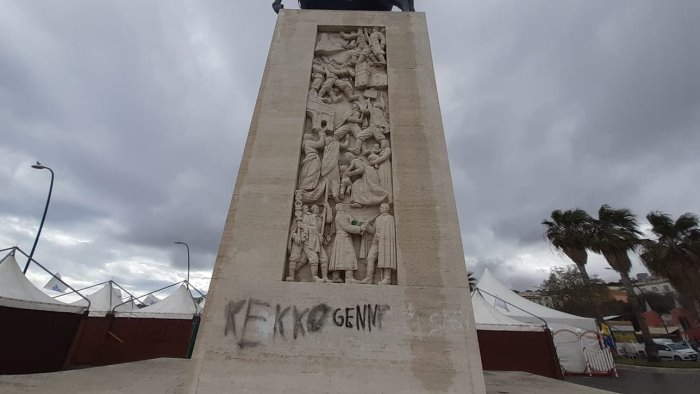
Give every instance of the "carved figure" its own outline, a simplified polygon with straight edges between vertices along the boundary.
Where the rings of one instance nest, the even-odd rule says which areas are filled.
[[[392,271],[396,270],[397,266],[396,236],[395,229],[395,221],[393,216],[389,214],[390,205],[384,202],[380,207],[380,214],[374,221],[374,226],[367,224],[366,231],[374,234],[370,248],[367,257],[367,274],[361,283],[372,283],[375,270],[375,266],[382,270],[382,277],[378,284],[383,285],[391,284]]]
[[[346,32],[330,29],[318,33],[311,67],[309,91],[306,104],[307,130],[302,136],[301,149],[303,157],[298,174],[298,186],[294,194],[294,214],[287,246],[289,252],[287,281],[302,281],[359,283],[354,272],[366,266],[365,283],[371,283],[378,268],[379,284],[390,284],[396,267],[396,252],[394,219],[389,213],[389,204],[393,202],[392,173],[389,114],[386,106],[388,102],[386,56],[387,51],[385,29],[376,27],[357,27],[354,31]],[[355,219],[349,211],[348,206],[359,209],[373,219]],[[358,5],[359,0],[338,0],[335,4],[342,7],[352,4]],[[297,273],[308,261],[310,265],[310,278],[306,272],[298,277]],[[281,2],[276,0],[277,6],[282,7]]]
[[[313,205],[309,214],[304,217],[304,223],[308,229],[308,248],[313,250],[317,254],[318,258],[315,264],[310,257],[309,259],[311,270],[312,279],[317,282],[328,282],[328,265],[329,259],[325,247],[327,241],[323,234],[324,228],[324,224],[332,222],[332,214],[329,209],[324,211],[325,217],[321,216],[321,212],[318,205]],[[318,276],[319,261],[321,269],[321,277]]]
[[[304,255],[310,264],[313,278],[316,281],[321,281],[318,277],[318,273],[319,255],[322,247],[321,242],[321,238],[316,230],[317,226],[315,215],[310,212],[308,205],[303,205],[302,210],[302,225],[301,232],[302,250]]]
[[[379,27],[374,27],[369,37],[369,45],[373,54],[377,58],[379,63],[386,64],[385,51],[386,39],[384,34]]]
[[[342,32],[341,31],[340,36],[348,42],[343,46],[347,49],[351,49],[357,47],[358,37],[361,41],[363,37],[362,32],[362,28],[359,28],[357,31],[349,33]]]
[[[318,92],[318,97],[324,97],[327,93],[331,97],[328,99],[323,98],[325,103],[335,103],[341,100],[341,96],[337,96],[332,88],[337,88],[345,94],[349,101],[355,101],[360,97],[356,95],[355,96],[352,78],[354,78],[355,74],[354,69],[340,63],[333,59],[332,59],[326,63],[325,70],[325,80]]]
[[[334,135],[332,135],[326,138],[326,144],[321,166],[321,173],[327,189],[327,193],[337,202],[339,202],[340,182],[339,161],[341,148],[347,148],[348,140],[341,144]]]
[[[288,272],[286,281],[295,281],[295,274],[298,268],[301,266],[305,239],[308,237],[308,232],[306,231],[306,227],[303,223],[303,219],[300,217],[295,220],[292,226],[290,237],[288,243],[289,258],[288,267]]]
[[[364,233],[365,229],[364,225],[352,225],[353,219],[351,215],[345,211],[345,207],[341,202],[335,205],[337,213],[335,217],[336,233],[332,252],[330,258],[329,270],[332,271],[332,281],[336,283],[341,282],[340,277],[340,271],[345,271],[345,283],[360,283],[354,277],[354,273],[357,269],[357,259],[354,246],[352,241],[351,234],[360,234]]]
[[[393,200],[392,171],[390,157],[391,159],[391,151],[390,144],[388,139],[384,139],[380,141],[379,150],[372,153],[368,158],[370,163],[377,171],[380,185],[388,192],[387,202],[392,204]]]
[[[381,186],[377,170],[362,158],[354,155],[352,152],[346,152],[346,157],[350,164],[346,170],[344,176],[353,177],[360,177],[352,183],[350,207],[358,208],[364,206],[375,206],[387,200],[389,192]]]
[[[317,133],[320,137],[316,140],[313,139],[313,135],[307,133],[303,137],[302,147],[304,155],[299,176],[299,188],[307,198],[303,199],[309,201],[308,198],[312,198],[319,186],[319,181],[321,173],[321,160],[318,153],[318,149],[325,147],[326,142],[324,133]]]
[[[366,128],[360,131],[356,137],[355,147],[349,150],[357,155],[360,155],[362,144],[371,137],[375,137],[375,140],[380,141],[386,138],[385,134],[389,132],[389,124],[388,115],[385,110],[384,104],[379,101],[372,103],[370,100],[362,110],[363,114],[369,118],[369,127]]]
[[[358,103],[353,101],[351,104],[351,109],[347,111],[338,119],[338,123],[334,133],[335,137],[339,140],[344,139],[349,132],[356,138],[361,132],[361,126],[363,122],[363,114]]]
[[[310,91],[317,95],[319,90],[322,86],[325,79],[325,60],[321,57],[317,57],[313,60],[312,67],[312,81],[310,87]]]

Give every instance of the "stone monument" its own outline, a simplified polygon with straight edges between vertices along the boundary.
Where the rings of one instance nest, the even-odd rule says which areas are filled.
[[[328,10],[280,10],[270,51],[218,255],[196,349],[192,393],[247,392],[273,393],[442,392],[481,393],[485,390],[431,56],[425,17],[422,13],[332,11]]]

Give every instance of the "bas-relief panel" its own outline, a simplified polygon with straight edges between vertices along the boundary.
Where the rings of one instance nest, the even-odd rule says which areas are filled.
[[[300,147],[301,159],[296,190],[294,194],[294,208],[287,245],[287,259],[285,267],[285,280],[337,283],[358,283],[388,285],[396,283],[397,257],[395,223],[392,211],[393,198],[391,152],[391,130],[388,112],[388,88],[385,27],[319,27],[309,83],[305,128]]]

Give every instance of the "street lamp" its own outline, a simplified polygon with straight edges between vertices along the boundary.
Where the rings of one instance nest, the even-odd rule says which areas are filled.
[[[49,191],[45,207],[39,228],[32,248],[29,255],[28,260],[24,268],[23,273],[26,273],[29,265],[32,260],[35,251],[45,220],[50,201],[53,186],[54,182],[54,171],[50,168],[43,165],[37,161],[38,162],[30,167],[37,169],[45,169],[49,170],[51,174],[51,178]]]
[[[189,284],[190,272],[190,253],[188,244],[184,242],[178,241],[177,241],[173,243],[176,244],[183,245],[186,247],[187,251],[187,281]]]

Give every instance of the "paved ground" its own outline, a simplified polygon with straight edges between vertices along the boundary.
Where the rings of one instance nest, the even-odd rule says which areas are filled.
[[[700,369],[682,369],[660,368],[641,367],[618,365],[619,378],[596,377],[568,377],[565,381],[618,393],[628,394],[695,394],[700,393]]]
[[[23,375],[0,375],[0,394],[61,394],[65,393],[76,394],[132,394],[184,394],[189,392],[188,383],[191,379],[194,367],[192,360],[170,359],[158,359],[138,362],[54,373]],[[542,377],[522,372],[496,372],[488,371],[484,373],[487,385],[487,394],[605,394],[606,392],[587,387]]]

